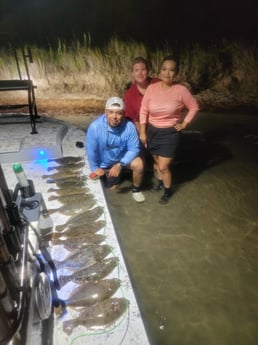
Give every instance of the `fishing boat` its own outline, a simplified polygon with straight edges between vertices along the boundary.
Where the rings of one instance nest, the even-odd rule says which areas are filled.
[[[25,114],[1,114],[0,119],[0,185],[1,191],[0,276],[0,344],[29,344],[78,345],[83,344],[94,345],[103,344],[112,345],[149,344],[148,337],[120,246],[117,239],[115,230],[100,182],[88,179],[89,169],[85,149],[85,131],[65,122],[41,116],[33,123],[33,131],[29,130],[31,118]],[[73,242],[69,239],[67,230],[76,226],[87,226],[87,221],[93,230],[95,222],[103,226],[94,230],[104,239],[104,244],[112,248],[105,258],[96,259],[96,266],[91,262],[91,269],[81,267],[72,272],[64,266],[59,272],[54,262],[65,262],[66,257],[70,255],[65,245],[66,241]],[[115,290],[109,301],[98,301],[92,306],[81,306],[79,311],[65,303],[80,285],[90,283],[94,290],[94,281],[113,279],[121,281],[119,288]],[[74,215],[58,212],[59,208],[64,211],[64,205],[57,200],[59,196],[52,192],[55,198],[50,198],[49,188],[54,187],[61,190],[76,181],[84,181],[86,191],[94,197],[95,202],[89,210],[85,208],[78,214],[74,206]],[[48,239],[52,232],[60,238],[64,237],[64,241],[57,244]],[[73,166],[80,161],[80,170],[71,169],[70,179],[68,175],[69,165]],[[60,285],[60,277],[66,277],[66,284]],[[55,208],[56,212],[48,214],[47,210]],[[67,168],[62,171],[62,165]]]

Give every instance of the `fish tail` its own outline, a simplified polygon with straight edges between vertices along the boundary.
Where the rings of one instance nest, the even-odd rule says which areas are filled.
[[[41,235],[40,240],[40,245],[47,246],[48,242],[52,239],[50,238],[49,240],[49,236],[43,237]]]
[[[53,227],[48,227],[46,228],[40,228],[40,238],[44,237],[42,238],[46,239],[44,238],[48,239],[50,235],[51,236],[53,232]]]
[[[61,264],[60,263],[59,261],[52,259],[53,262],[56,269],[56,270],[60,269]],[[59,279],[60,281],[60,278]]]
[[[48,175],[42,175],[43,180],[44,179],[46,179],[50,176]]]
[[[45,217],[50,215],[56,212],[56,209],[47,209],[47,210],[43,212],[43,216]]]
[[[54,200],[58,199],[57,198],[56,196],[52,195],[48,197],[48,199],[49,201]],[[54,192],[54,189],[53,190]],[[48,189],[48,191],[49,191],[49,190]]]
[[[66,224],[62,225],[57,225],[55,228],[56,231],[58,232],[62,232],[66,226]]]
[[[56,190],[56,189],[51,187],[51,188],[48,189],[47,192],[55,192]]]
[[[65,285],[71,280],[70,277],[71,276],[61,275],[58,277],[58,281],[61,288]]]
[[[55,183],[55,179],[53,179],[49,178],[49,180],[48,178],[46,182],[49,183]]]
[[[72,332],[74,328],[78,325],[78,321],[75,319],[69,319],[71,320],[67,320],[63,322],[63,330],[67,335],[71,335]]]
[[[73,249],[73,247],[72,246],[68,244],[64,244],[63,246],[66,250],[71,252]],[[65,241],[64,240],[64,242],[65,242]]]

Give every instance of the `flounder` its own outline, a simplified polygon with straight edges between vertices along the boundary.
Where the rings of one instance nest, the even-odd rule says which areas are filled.
[[[51,246],[59,245],[63,245],[64,248],[69,251],[72,251],[79,248],[92,244],[99,244],[105,241],[107,237],[101,234],[89,233],[83,234],[85,235],[74,237],[64,236],[64,235],[59,238],[53,238],[49,241],[51,241]]]
[[[43,174],[42,177],[44,179],[52,179],[56,181],[56,180],[60,180],[65,178],[80,177],[81,173],[82,172],[74,171],[66,171],[62,172],[63,171],[51,174]]]
[[[58,212],[59,213],[69,216],[73,216],[77,214],[80,214],[89,210],[96,205],[96,201],[92,199],[87,200],[85,201],[81,196],[81,199],[77,197],[77,202],[73,202],[68,204],[65,204],[59,207],[51,209],[47,209],[42,212],[43,216],[45,216],[45,217]]]
[[[121,285],[121,281],[116,278],[107,279],[101,280],[97,282],[88,282],[78,286],[74,289],[70,295],[65,301],[66,305],[72,307],[76,307],[89,306],[95,304],[111,297],[118,290]]]
[[[73,238],[82,237],[85,235],[93,234],[97,232],[103,228],[106,224],[107,223],[103,220],[99,220],[91,222],[90,222],[77,226],[75,225],[77,224],[70,224],[66,226],[56,226],[56,231],[53,231],[53,228],[46,228],[40,229],[41,237],[43,241],[50,241],[64,237],[67,239]]]
[[[94,200],[94,198],[93,194],[89,193],[76,193],[72,194],[56,195],[52,195],[48,197],[48,200],[51,201],[56,200],[62,204],[71,203],[80,199],[82,202],[90,200]]]
[[[59,164],[71,164],[78,163],[84,160],[84,158],[80,156],[65,156],[63,157],[51,159],[48,159],[49,162],[55,162]]]
[[[106,300],[89,307],[85,307],[79,314],[77,318],[69,320],[63,322],[63,331],[69,335],[71,334],[74,328],[80,325],[89,328],[106,327],[110,326],[124,314],[128,308],[129,302],[126,298],[110,298]]]
[[[78,162],[80,163],[74,164],[58,165],[52,166],[47,168],[47,171],[57,170],[58,171],[76,171],[80,170],[85,166],[85,162],[83,161]]]
[[[79,269],[88,267],[102,260],[108,255],[111,253],[112,247],[106,244],[102,245],[87,245],[80,248],[69,254],[64,260],[60,261],[54,261],[55,265],[57,269],[63,268],[68,269]]]
[[[60,275],[58,279],[60,286],[62,287],[66,284],[71,281],[78,284],[89,281],[97,281],[102,279],[112,272],[114,269],[118,264],[118,258],[116,257],[112,257],[104,259],[90,266],[85,268],[83,268],[69,275]]]

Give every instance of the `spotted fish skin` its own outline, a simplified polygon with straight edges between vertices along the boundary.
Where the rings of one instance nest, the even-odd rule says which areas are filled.
[[[66,250],[71,251],[82,248],[88,245],[96,244],[100,244],[106,240],[106,236],[105,236],[101,234],[89,233],[90,234],[85,234],[82,236],[73,237],[69,237],[63,236],[60,238],[51,239],[51,246],[59,245],[63,245]]]
[[[70,241],[72,243],[66,243],[64,244],[64,248],[69,251],[69,250],[71,251],[77,248],[79,248],[79,249],[84,247],[87,245],[95,244],[99,244],[105,241],[106,240],[106,236],[101,234],[87,234],[87,236],[74,238],[74,240]]]
[[[80,170],[85,166],[85,162],[84,161],[80,161],[80,162],[76,164],[76,163],[73,164],[59,165],[52,166],[47,168],[47,171],[57,170],[58,171],[76,171]]]
[[[84,160],[85,159],[81,156],[66,156],[62,157],[53,159],[48,159],[48,162],[55,162],[59,164],[71,164],[78,163]]]
[[[82,212],[77,215],[70,217],[64,224],[55,226],[55,231],[57,232],[61,232],[65,230],[67,230],[71,228],[83,226],[88,225],[92,226],[96,221],[102,215],[104,211],[102,207],[98,206],[97,206],[92,209]],[[51,236],[52,233],[53,235],[53,227],[49,227],[45,228],[41,228],[40,230],[40,234],[42,237],[46,237]]]
[[[64,204],[71,203],[80,199],[81,201],[82,202],[90,200],[94,200],[94,195],[90,193],[76,193],[72,194],[56,195],[52,195],[47,199],[50,201],[56,200],[61,203]]]
[[[52,228],[41,229],[41,239],[46,242],[46,241],[50,241],[61,238],[62,237],[66,238],[66,240],[72,238],[72,239],[80,237],[82,237],[85,235],[93,234],[101,230],[105,225],[106,224],[104,220],[98,220],[96,221],[95,221],[76,226],[76,224],[70,224],[67,226],[63,226],[55,230],[54,232]]]
[[[110,258],[104,259],[101,261],[86,268],[83,268],[75,272],[70,275],[60,275],[58,280],[61,287],[62,287],[70,281],[71,281],[78,284],[89,281],[97,281],[102,279],[112,272],[117,265],[118,265],[118,258],[116,257],[112,257]]]
[[[98,327],[106,327],[110,326],[114,323],[128,310],[129,302],[126,298],[117,298],[113,297],[89,307],[84,307],[77,318],[69,320],[63,322],[63,330],[67,335],[71,334],[74,328],[80,325],[92,329]]]
[[[91,223],[95,221],[102,215],[104,211],[102,207],[98,206],[97,206],[92,209],[90,209],[84,212],[82,212],[77,215],[73,216],[66,221],[67,222],[62,225],[59,225],[55,227],[56,231],[62,231],[66,228],[78,226],[87,224]]]
[[[118,290],[121,285],[121,280],[114,278],[109,279],[104,279],[97,282],[88,282],[78,286],[74,289],[70,295],[65,301],[66,305],[70,307],[80,307],[93,305],[111,297]]]
[[[69,216],[74,216],[83,212],[85,212],[89,211],[92,207],[96,205],[96,204],[95,200],[91,199],[86,201],[80,199],[82,199],[82,197],[76,202],[77,203],[73,202],[70,204],[65,204],[59,207],[51,209],[47,209],[47,210],[43,212],[43,216],[45,217],[55,213],[60,213]]]
[[[68,269],[79,269],[88,267],[102,260],[111,253],[112,247],[106,244],[102,245],[88,245],[78,249],[71,253],[62,261],[55,261],[55,265],[57,269],[63,268]]]
[[[80,172],[72,171],[65,171],[63,172],[59,172],[51,174],[43,174],[42,177],[44,179],[48,179],[60,180],[65,178],[80,177],[81,173]]]
[[[91,192],[89,191],[91,190],[87,187],[86,186],[84,182],[80,183],[82,184],[73,184],[69,186],[68,185],[64,186],[62,186],[59,188],[54,188],[52,187],[47,190],[48,193],[54,193],[56,194],[52,196],[58,197],[66,195],[75,194],[81,193],[80,194]]]
[[[59,179],[49,178],[46,182],[50,184],[54,184],[55,183],[58,187],[62,188],[66,185],[64,184],[75,184],[84,182],[88,179],[87,178],[85,175],[81,175],[78,177],[71,177],[69,176],[65,178]]]

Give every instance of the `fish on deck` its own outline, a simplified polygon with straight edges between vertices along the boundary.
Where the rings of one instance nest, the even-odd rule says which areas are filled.
[[[82,161],[84,161],[84,157],[80,156],[64,156],[64,157],[49,159],[48,158],[48,162],[55,162],[59,164],[73,164],[78,163]]]
[[[48,198],[50,201],[53,200],[58,197],[76,194],[88,194],[90,193],[90,189],[84,184],[80,185],[76,185],[68,187],[56,188],[50,188],[46,191],[49,193],[55,192],[54,193],[57,195],[52,195]]]
[[[87,177],[84,175],[80,175],[79,177],[75,176],[70,176],[60,179],[49,178],[49,179],[45,181],[49,184],[56,184],[57,187],[62,188],[60,187],[64,188],[66,184],[67,185],[70,184],[72,185],[77,184],[84,183],[87,181]]]
[[[80,198],[81,202],[83,202],[91,200],[95,200],[94,195],[91,193],[77,193],[73,194],[55,195],[53,195],[49,196],[48,199],[50,201],[56,200],[61,203],[64,204],[71,203],[79,200]]]
[[[111,257],[105,259],[90,266],[85,268],[83,268],[69,275],[60,275],[58,279],[60,286],[61,287],[62,287],[71,281],[78,284],[89,281],[98,281],[102,279],[112,272],[113,271],[115,267],[117,267],[119,261],[117,257]]]
[[[43,174],[42,177],[44,179],[51,179],[56,181],[57,180],[61,180],[65,178],[79,178],[81,176],[81,172],[75,171],[65,171],[63,172],[61,171],[56,173],[50,174]]]
[[[101,230],[106,224],[107,223],[103,220],[98,220],[96,221],[90,222],[83,224],[77,226],[77,225],[72,223],[67,225],[62,225],[56,226],[55,232],[52,227],[40,229],[40,235],[42,240],[45,241],[52,241],[56,239],[60,239],[61,237],[65,237],[65,238],[70,240],[71,238],[73,239],[78,237],[82,237],[85,235],[93,234]]]
[[[113,297],[96,304],[92,306],[86,307],[80,312],[77,318],[68,320],[63,322],[63,330],[67,335],[71,334],[74,328],[80,325],[89,328],[109,327],[117,321],[128,310],[129,302],[126,298],[117,298]]]
[[[77,202],[75,202],[75,201],[70,204],[65,204],[61,206],[56,208],[48,209],[44,210],[42,213],[44,217],[47,217],[52,214],[56,213],[60,213],[68,216],[72,216],[88,211],[93,207],[96,205],[96,201],[94,199],[84,200],[82,198],[77,198]]]
[[[113,278],[109,279],[104,279],[97,282],[88,282],[78,286],[72,292],[65,301],[65,304],[70,307],[80,307],[93,305],[109,298],[114,295],[121,285],[121,281],[117,278]]]
[[[52,237],[50,241],[43,241],[43,243],[50,242],[51,242],[51,246],[62,245],[68,251],[72,251],[79,248],[83,248],[85,246],[95,244],[99,244],[105,241],[106,240],[106,236],[101,234],[90,233],[86,233],[81,236],[74,237],[70,236],[71,237],[62,235],[60,238],[53,238]]]
[[[68,269],[79,269],[88,267],[102,260],[111,253],[112,249],[112,247],[106,244],[102,245],[88,245],[78,249],[73,252],[70,253],[64,260],[60,261],[54,260],[55,265],[57,269],[63,268]]]
[[[55,228],[56,231],[63,231],[65,228],[74,227],[91,223],[95,221],[103,214],[104,210],[101,206],[97,206],[92,209],[90,209],[84,212],[82,212],[69,218],[65,223],[61,225],[57,225]]]
[[[52,166],[47,168],[47,171],[53,171],[51,170],[62,171],[78,171],[82,169],[85,165],[85,163],[86,162],[82,161],[76,164],[74,163],[75,164],[58,165]]]

